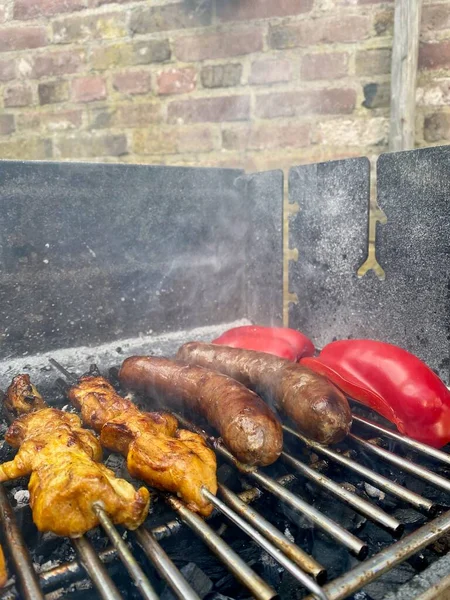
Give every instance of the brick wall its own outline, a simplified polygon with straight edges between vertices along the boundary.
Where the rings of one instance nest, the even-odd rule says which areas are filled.
[[[97,160],[196,165],[245,166],[249,171],[348,156],[375,155],[386,149],[389,114],[390,47],[392,43],[393,1],[371,0],[1,0],[0,15],[0,158]],[[419,83],[417,93],[417,146],[448,142],[450,135],[450,1],[425,2],[422,21]]]

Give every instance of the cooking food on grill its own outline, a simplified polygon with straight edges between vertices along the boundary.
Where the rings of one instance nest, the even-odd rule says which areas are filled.
[[[253,325],[248,326],[241,326],[229,329],[211,343],[232,347],[264,352],[294,361],[304,356],[313,356],[315,349],[311,340],[300,332],[293,329],[281,327],[272,327]]]
[[[2,546],[0,546],[0,588],[4,587],[8,579],[8,573],[6,565],[6,563]]]
[[[300,365],[278,357],[259,352],[196,342],[191,342],[181,346],[176,358],[187,363],[216,370],[237,380],[254,391],[271,404],[273,404],[288,416],[305,435],[323,444],[329,444],[341,441],[348,433],[351,423],[351,412],[345,396],[325,378]]]
[[[177,420],[170,414],[157,412],[149,413],[140,411],[131,401],[119,396],[107,380],[99,376],[83,376],[78,383],[69,390],[69,399],[81,412],[83,421],[100,433],[100,442],[108,449],[122,453],[127,459],[127,466],[131,475],[141,479],[158,489],[175,493],[185,501],[190,509],[208,517],[213,508],[204,498],[201,491],[202,485],[215,495],[217,490],[216,469],[216,458],[214,452],[208,448],[202,437],[187,430],[179,429]]]
[[[450,442],[450,392],[436,374],[416,356],[397,346],[374,340],[353,340],[335,341],[324,347],[318,358],[306,358],[300,362],[306,366],[327,377],[349,396],[379,413],[398,427],[399,431],[418,441],[437,447],[441,447]]]
[[[200,367],[188,365],[163,358],[147,356],[135,356],[124,360],[119,373],[119,379],[127,388],[142,392],[174,405],[182,404],[192,412],[201,414],[219,432],[228,448],[241,462],[251,465],[267,465],[273,463],[279,456],[282,450],[283,437],[280,423],[268,406],[258,396],[236,381],[222,374]]]
[[[14,460],[0,465],[0,482],[31,474],[29,483],[30,501],[34,521],[39,531],[50,531],[63,536],[78,537],[99,523],[93,507],[96,503],[100,504],[115,523],[122,524],[131,530],[137,528],[147,517],[149,502],[149,491],[144,487],[137,492],[130,483],[116,477],[114,473],[101,464],[102,450],[98,439],[90,432],[82,428],[79,417],[53,408],[42,408],[46,405],[27,375],[18,375],[13,380],[6,393],[5,405],[17,413],[25,409],[26,413],[14,421],[4,437],[11,446],[19,448]]]

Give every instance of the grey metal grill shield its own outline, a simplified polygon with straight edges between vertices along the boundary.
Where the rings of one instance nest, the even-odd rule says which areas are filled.
[[[386,274],[385,280],[381,281],[371,272],[360,278],[355,274],[367,255],[369,192],[369,166],[366,159],[352,159],[316,165],[296,167],[290,170],[289,187],[290,201],[298,203],[300,208],[298,215],[290,220],[290,247],[298,247],[299,261],[290,265],[290,291],[298,294],[299,303],[290,307],[290,325],[307,332],[320,347],[336,338],[367,337],[398,344],[421,357],[445,379],[449,380],[450,296],[450,220],[449,209],[450,187],[450,149],[445,147],[381,155],[377,165],[378,202],[387,217],[387,224],[377,226],[376,250],[378,259]]]
[[[281,234],[282,204],[282,176],[280,172],[256,174],[247,182],[239,170],[68,163],[10,162],[0,162],[0,240],[0,321],[2,325],[0,358],[80,345],[91,345],[152,332],[158,333],[228,322],[250,314],[257,320],[272,320],[270,301],[278,302],[277,312],[281,313],[282,275]],[[263,269],[270,273],[265,283],[270,293],[266,296],[259,287]],[[260,235],[257,228],[267,217],[270,227]],[[267,254],[268,245],[278,249]]]

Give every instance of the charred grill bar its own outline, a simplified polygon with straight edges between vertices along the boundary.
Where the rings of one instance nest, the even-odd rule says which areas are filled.
[[[3,204],[0,213],[0,317],[2,323],[0,361],[4,386],[13,375],[25,371],[47,392],[53,389],[55,375],[47,366],[51,355],[72,371],[82,373],[95,360],[104,370],[132,354],[174,355],[177,346],[190,339],[210,339],[236,319],[279,325],[282,314],[282,254],[283,184],[281,172],[247,174],[238,170],[8,162],[1,162],[0,194]],[[376,255],[386,275],[384,282],[375,277],[366,263],[369,196],[369,164],[365,158],[291,168],[289,176],[289,201],[301,209],[295,219],[288,210],[290,247],[298,251],[298,261],[289,263],[289,292],[297,295],[298,303],[283,307],[291,325],[307,333],[321,346],[335,337],[374,337],[404,346],[422,358],[448,383],[450,314],[447,293],[450,222],[445,218],[450,190],[449,148],[437,148],[381,156],[377,170],[378,201],[389,221],[377,231]],[[221,443],[208,435],[207,439],[236,482],[246,480],[256,488],[236,492],[222,482],[212,523],[224,516],[245,529],[317,596],[337,600],[353,594],[450,531],[450,513],[443,510],[448,503],[450,455],[399,435],[367,414],[357,410],[351,435],[343,447],[323,447],[284,425],[285,447],[276,469],[244,469]],[[0,490],[2,533],[21,598],[37,598],[53,590],[53,598],[62,597],[74,583],[90,578],[102,598],[119,598],[117,572],[124,581],[134,581],[143,598],[157,598],[155,571],[180,599],[199,597],[158,541],[184,535],[188,527],[207,542],[227,568],[259,598],[273,598],[278,590],[222,539],[223,525],[216,532],[175,498],[166,498],[177,518],[168,510],[165,524],[150,523],[125,539],[102,513],[99,519],[113,547],[96,547],[88,535],[75,543],[78,557],[36,573],[33,537],[14,524],[15,511],[8,502],[9,487]],[[302,523],[312,524],[323,543],[353,554],[347,567],[324,584],[328,556],[286,537],[260,503],[256,509],[246,504],[261,498],[286,516],[300,532]],[[377,545],[359,528],[353,530],[322,505],[315,506],[315,492],[383,531],[390,541]],[[363,492],[369,482],[403,508],[392,511],[391,505]],[[420,516],[414,525],[401,517],[410,506]],[[18,590],[9,584],[0,597],[14,599]],[[150,572],[138,556],[139,547],[155,569]],[[184,415],[180,421],[194,430],[193,415]],[[312,497],[298,492],[299,482],[313,490]],[[363,278],[355,275],[364,262],[369,270]],[[328,469],[323,474],[319,462],[327,461]]]

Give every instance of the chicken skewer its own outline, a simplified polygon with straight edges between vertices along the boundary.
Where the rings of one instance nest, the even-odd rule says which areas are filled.
[[[141,479],[157,489],[177,494],[186,504],[188,508],[204,516],[209,516],[214,506],[202,494],[202,486],[215,495],[217,491],[216,464],[215,454],[206,444],[202,437],[190,431],[178,428],[178,421],[171,414],[159,412],[142,412],[129,400],[118,395],[112,385],[104,378],[100,376],[87,375],[81,377],[68,391],[69,400],[80,410],[83,423],[100,433],[100,442],[104,447],[122,454],[127,458],[127,467],[132,476]]]
[[[148,512],[150,497],[148,490],[143,487],[136,491],[132,485],[125,480],[117,478],[113,472],[100,463],[102,456],[102,448],[97,438],[89,431],[82,428],[79,417],[47,406],[39,392],[31,383],[28,375],[18,375],[13,380],[6,393],[5,408],[14,415],[21,414],[8,429],[4,439],[11,445],[20,449],[14,459],[0,465],[0,482],[31,474],[29,483],[30,501],[34,521],[39,531],[51,531],[60,536],[79,537],[100,523],[95,506],[101,506],[115,524],[121,524],[130,529],[136,529],[145,519]]]

